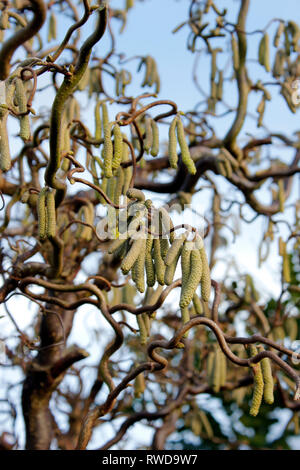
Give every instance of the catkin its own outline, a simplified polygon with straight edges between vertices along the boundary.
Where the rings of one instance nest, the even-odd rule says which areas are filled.
[[[185,324],[189,322],[190,320],[190,315],[189,311],[187,307],[183,307],[182,309],[181,307],[181,315],[182,323]],[[188,331],[184,333],[183,337],[186,338],[188,337],[189,331],[188,329]]]
[[[238,44],[236,38],[233,36],[232,35],[231,41],[231,45],[233,56],[233,66],[235,71],[239,69],[239,53]]]
[[[214,393],[218,393],[220,391],[221,383],[221,360],[220,355],[222,354],[218,346],[215,350],[213,366],[212,375],[212,388],[214,392]]]
[[[157,280],[160,285],[164,285],[164,281],[165,267],[161,254],[160,240],[156,237],[153,242],[153,255],[155,270],[157,278]]]
[[[113,122],[109,122],[105,127],[104,132],[104,145],[103,149],[104,167],[104,174],[106,178],[111,178],[113,175],[112,170],[113,150],[113,146],[111,138],[111,131],[113,124]]]
[[[180,303],[180,307],[183,308],[189,305],[198,286],[200,282],[202,275],[202,267],[201,256],[199,250],[193,249],[190,256],[190,273],[188,279],[186,283],[182,285]]]
[[[146,241],[143,237],[142,240],[142,246],[138,255],[137,259],[134,264],[134,276],[133,281],[134,281],[139,292],[143,293],[145,290],[145,279],[144,275],[145,261]]]
[[[211,289],[211,284],[210,271],[208,262],[204,246],[200,251],[202,263],[202,267],[201,288],[201,294],[202,298],[205,302],[209,301]]]
[[[259,47],[259,63],[264,66],[267,72],[271,71],[270,70],[270,54],[269,37],[268,33],[265,33],[260,42]]]
[[[165,271],[165,275],[164,280],[166,285],[170,285],[173,281],[174,276],[178,262],[179,259],[181,255],[181,249],[180,249],[177,254],[172,263],[166,267]]]
[[[177,146],[176,129],[178,117],[176,115],[175,117],[172,121],[169,128],[169,137],[168,150],[170,167],[174,169],[177,169],[178,165],[177,163],[178,161]]]
[[[123,147],[123,141],[122,134],[120,128],[118,124],[116,124],[113,129],[114,141],[114,148],[112,164],[112,168],[115,169],[119,167],[122,159]]]
[[[274,37],[274,41],[273,43],[276,48],[279,46],[279,42],[282,35],[284,31],[285,26],[283,21],[280,21]]]
[[[177,136],[179,144],[181,151],[182,161],[186,167],[188,169],[189,173],[194,174],[196,173],[196,168],[194,163],[191,157],[190,153],[185,137],[183,124],[180,118],[178,118],[176,127],[177,131]]]
[[[135,188],[131,188],[127,190],[126,194],[129,199],[136,199],[142,202],[146,201],[145,200],[145,196],[144,193],[140,190]]]
[[[262,400],[264,388],[264,384],[262,372],[260,363],[256,363],[258,364],[251,364],[252,371],[254,376],[254,388],[251,406],[250,410],[250,414],[255,417],[258,414]],[[252,357],[258,353],[257,349],[254,345],[250,345],[250,351]]]
[[[186,238],[185,234],[183,234],[179,236],[181,237],[175,239],[171,245],[164,259],[166,266],[168,266],[172,265],[177,256],[177,255],[181,249]]]
[[[151,150],[150,152],[153,157],[155,157],[158,155],[159,151],[159,131],[158,126],[155,120],[152,119],[151,121],[152,135],[152,141]]]
[[[141,314],[137,315],[137,321],[139,328],[140,338],[140,342],[142,345],[146,344],[147,340],[147,329],[143,318]]]
[[[193,296],[193,303],[195,310],[196,314],[199,315],[203,314],[203,306],[201,301],[196,292],[195,292]]]
[[[146,243],[146,244],[145,264],[147,283],[148,287],[153,287],[155,283],[156,279],[155,269],[151,253],[153,244],[153,238],[149,233],[148,235]]]
[[[123,167],[119,167],[116,174],[116,180],[114,196],[114,203],[118,205],[120,204],[120,200],[122,193],[124,181],[124,170],[121,168]]]
[[[11,167],[11,159],[7,129],[7,122],[8,112],[6,111],[0,110],[0,170],[4,171],[4,172],[8,171]]]
[[[38,226],[39,239],[44,240],[46,237],[46,227],[47,223],[46,204],[46,196],[47,188],[43,188],[40,192],[37,201]]]
[[[136,239],[135,239],[132,244],[121,265],[121,269],[123,273],[124,274],[128,274],[139,255],[140,251],[143,247],[143,239],[144,238],[140,237]]]
[[[99,100],[97,100],[95,107],[94,113],[95,123],[95,140],[99,141],[102,137],[102,124],[100,112],[100,104],[101,104]]]
[[[152,132],[152,121],[150,117],[146,117],[145,122],[145,133],[144,146],[144,150],[148,153],[151,147],[153,139]]]
[[[144,393],[145,389],[145,384],[144,373],[142,372],[136,376],[134,383],[134,394],[135,398],[140,398],[143,393]]]
[[[23,82],[20,77],[15,80],[15,93],[16,103],[19,109],[19,113],[27,113],[27,102],[26,95],[24,87]],[[28,114],[19,117],[20,123],[20,137],[25,141],[30,140],[30,123]]]
[[[284,183],[282,179],[279,179],[278,182],[278,192],[279,210],[280,212],[284,212],[285,198]]]
[[[48,191],[46,195],[46,215],[47,219],[46,232],[48,238],[54,237],[56,232],[56,215],[55,202],[55,198],[54,191]]]
[[[187,283],[190,275],[190,271],[191,249],[191,243],[193,242],[186,241],[183,246],[181,253],[181,260],[182,280],[182,289],[185,289]]]
[[[274,385],[270,360],[268,357],[262,359],[261,364],[262,373],[263,377],[264,385],[264,401],[268,404],[273,404],[274,402]]]

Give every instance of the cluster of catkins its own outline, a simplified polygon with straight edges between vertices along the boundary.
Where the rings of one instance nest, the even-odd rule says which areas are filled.
[[[121,269],[124,275],[131,272],[131,276],[139,292],[144,293],[146,284],[148,288],[153,288],[156,282],[161,286],[170,285],[173,281],[177,264],[181,259],[182,281],[180,300],[180,306],[183,323],[189,321],[190,315],[188,308],[189,304],[193,301],[196,313],[202,313],[202,307],[201,302],[196,293],[197,287],[201,284],[201,296],[203,301],[207,302],[210,296],[211,284],[209,266],[202,238],[197,232],[192,233],[193,239],[189,240],[189,235],[187,231],[176,238],[172,221],[165,208],[154,209],[151,199],[146,200],[142,191],[131,187],[126,194],[130,201],[125,211],[120,211],[118,232],[120,236],[112,242],[108,253],[117,253],[121,261]],[[152,225],[149,227],[147,222],[150,217]],[[124,216],[128,219],[123,223]],[[156,213],[155,217],[150,216]]]
[[[20,76],[21,68],[17,68],[14,73],[9,76],[5,81],[1,83],[2,88],[1,91],[4,95],[2,99],[6,100],[0,104],[0,170],[7,171],[11,168],[11,158],[7,128],[7,121],[10,110],[13,110],[14,115],[18,117],[20,125],[20,136],[24,142],[29,140],[31,135],[30,126],[29,111],[27,105],[27,87]]]
[[[250,410],[250,414],[253,416],[257,416],[263,399],[268,404],[273,404],[274,400],[274,385],[271,366],[269,358],[265,356],[259,363],[255,364],[251,364],[251,368],[253,373],[254,387],[252,402]],[[253,356],[257,354],[264,349],[263,346],[250,345],[250,355]]]

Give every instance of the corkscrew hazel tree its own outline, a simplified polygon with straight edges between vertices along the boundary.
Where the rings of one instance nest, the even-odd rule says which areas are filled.
[[[276,18],[255,31],[248,30],[247,20],[249,8],[257,8],[251,0],[239,0],[236,20],[215,1],[191,0],[185,21],[174,28],[174,34],[184,26],[187,36],[187,53],[195,54],[194,89],[203,96],[194,109],[179,110],[172,97],[160,94],[160,65],[151,54],[127,58],[119,37],[126,24],[127,16],[134,12],[135,1],[124,1],[123,9],[115,7],[114,1],[48,2],[33,0],[18,2],[0,2],[0,76],[6,101],[0,104],[1,275],[0,300],[4,310],[0,322],[9,322],[18,331],[18,344],[7,335],[4,339],[8,364],[20,368],[23,375],[21,402],[26,432],[26,449],[87,449],[94,433],[100,449],[116,448],[134,424],[141,421],[154,430],[152,443],[144,444],[156,450],[171,447],[175,435],[180,446],[189,445],[187,432],[192,431],[204,448],[237,448],[246,443],[251,449],[258,445],[247,434],[235,441],[224,433],[212,411],[203,407],[202,396],[217,396],[228,417],[237,406],[241,417],[255,429],[257,415],[269,426],[268,414],[275,406],[289,409],[293,415],[281,440],[287,448],[290,428],[298,432],[300,383],[297,352],[291,343],[298,338],[300,206],[292,186],[300,172],[299,133],[272,132],[266,122],[267,110],[278,101],[294,114],[299,108],[295,83],[300,74],[298,58],[300,35],[297,23]],[[231,260],[227,247],[254,224],[259,265],[271,260],[272,246],[278,246],[277,273],[281,288],[272,295],[239,261],[239,253]],[[91,333],[97,354],[78,345],[70,344],[70,332],[77,333],[74,321],[83,305],[94,309],[104,320]],[[12,299],[18,296],[36,309],[30,333],[21,330]],[[15,433],[15,449],[19,430],[11,428],[8,420],[0,440],[0,448],[9,448],[6,432]],[[247,49],[250,39],[257,43],[257,68],[253,70]],[[236,85],[238,99],[236,108],[227,104],[228,83]],[[209,55],[210,70],[196,68],[203,51]],[[46,92],[48,112],[39,112],[37,105]],[[194,218],[192,226],[183,219],[190,203]],[[257,121],[257,135],[246,131],[250,119]],[[204,228],[197,225],[198,206],[203,207]],[[67,409],[64,429],[57,418],[61,409]],[[111,38],[111,50],[104,50],[103,34]],[[216,123],[224,117],[227,125],[223,135]],[[12,404],[7,386],[7,400],[10,416],[17,403]],[[219,264],[226,265],[225,275],[216,278]],[[154,194],[162,195],[165,206],[158,204]],[[114,430],[114,436],[107,441],[107,426]],[[236,328],[242,325],[246,334],[240,337]],[[89,328],[86,314],[82,312],[84,327]],[[84,24],[91,34],[83,38]],[[290,161],[285,149],[295,154]],[[247,321],[239,316],[247,311]],[[259,98],[253,109],[253,96]],[[22,307],[23,315],[31,313]]]

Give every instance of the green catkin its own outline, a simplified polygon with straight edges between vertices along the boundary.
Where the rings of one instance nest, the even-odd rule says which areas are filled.
[[[85,221],[87,223],[93,226],[94,220],[94,207],[92,203],[88,201],[88,204],[84,205],[83,210]],[[91,241],[93,232],[91,228],[85,225],[82,234],[82,238],[86,240],[87,241]]]
[[[187,307],[183,307],[182,309],[181,307],[181,315],[182,323],[185,324],[189,322],[190,320],[190,315],[189,311]],[[189,331],[188,329],[188,331],[184,333],[183,337],[186,338],[188,337]]]
[[[185,289],[185,287],[188,281],[190,274],[190,269],[191,251],[192,242],[186,241],[185,240],[181,253],[181,260],[182,280],[182,289]]]
[[[114,196],[114,203],[118,205],[120,204],[120,198],[122,194],[122,192],[124,181],[124,170],[120,167],[119,167],[116,174],[116,182]]]
[[[278,195],[279,207],[279,211],[283,213],[284,212],[285,198],[284,183],[282,179],[279,179],[278,182]]]
[[[195,310],[196,314],[198,315],[202,315],[203,313],[203,306],[201,301],[196,292],[195,292],[193,296],[193,303]]]
[[[4,171],[4,172],[8,171],[11,167],[11,158],[9,146],[9,142],[7,130],[7,122],[8,112],[1,109],[0,110],[0,170]]]
[[[40,192],[37,201],[38,226],[38,230],[39,238],[43,241],[46,237],[47,216],[46,211],[46,196],[47,188],[43,188]]]
[[[159,131],[158,126],[155,120],[152,119],[151,121],[152,135],[152,141],[151,150],[150,152],[153,157],[155,157],[158,155],[159,151]]]
[[[159,214],[162,225],[163,231],[167,233],[171,243],[173,243],[173,242],[175,238],[174,225],[168,211],[163,207],[162,207],[160,208],[159,209]]]
[[[168,150],[170,167],[174,169],[177,169],[178,165],[177,142],[176,133],[176,129],[178,117],[176,115],[175,117],[172,121],[169,128],[169,135]]]
[[[274,37],[274,41],[273,44],[276,49],[279,45],[280,39],[284,31],[285,26],[283,21],[280,21]]]
[[[285,54],[284,50],[280,49],[276,52],[276,53],[272,72],[274,77],[277,78],[281,77],[284,73],[285,59]]]
[[[100,187],[105,194],[107,193],[107,189],[108,181],[109,181],[106,177],[102,177],[102,179]],[[100,200],[101,204],[106,204],[106,202],[104,198],[102,197],[104,196],[100,196]]]
[[[207,363],[206,370],[208,382],[212,387],[213,370],[215,353],[214,351],[210,351],[207,357]]]
[[[216,96],[218,101],[222,101],[223,95],[223,71],[221,70],[220,69],[218,77],[217,90],[217,94]]]
[[[145,197],[144,193],[140,190],[135,188],[131,188],[127,190],[126,194],[129,199],[136,199],[139,201],[143,202],[145,201]]]
[[[55,202],[55,198],[54,191],[48,191],[46,195],[46,214],[47,220],[46,233],[48,238],[51,238],[55,236],[56,232],[56,215]]]
[[[104,136],[105,130],[109,122],[109,119],[108,110],[107,106],[105,102],[102,102],[101,105],[102,122],[102,126],[103,134]]]
[[[144,373],[142,372],[136,376],[134,383],[134,394],[135,398],[140,398],[143,393],[144,393],[145,389],[145,384]]]
[[[112,165],[112,169],[115,169],[119,167],[122,159],[123,147],[123,141],[122,134],[120,128],[118,124],[117,123],[114,127],[113,131],[114,139],[114,147]]]
[[[206,302],[208,302],[210,297],[211,287],[211,282],[209,265],[204,246],[203,248],[200,249],[201,258],[202,262],[202,267],[201,288],[201,293],[202,299]]]
[[[179,236],[181,237],[175,239],[169,249],[164,259],[166,266],[168,266],[172,265],[178,254],[181,250],[186,238],[185,234],[183,234]]]
[[[227,372],[227,362],[225,354],[222,352],[220,348],[219,347],[220,367],[220,386],[222,387],[226,384]]]
[[[291,281],[290,263],[290,259],[288,253],[285,253],[283,257],[283,278],[286,283],[290,283]]]
[[[162,259],[164,259],[169,248],[169,243],[167,238],[160,238],[160,243],[161,255]]]
[[[112,241],[111,245],[109,246],[108,253],[111,254],[118,250],[127,240],[127,237],[126,239],[122,238],[118,238],[118,239]]]
[[[140,293],[144,293],[145,289],[145,278],[144,274],[145,262],[146,240],[142,239],[143,242],[142,247],[139,254],[137,259],[134,264],[134,270],[135,276],[134,274],[135,279],[133,279],[136,285],[136,286]]]
[[[255,364],[251,364],[252,371],[254,376],[254,388],[251,406],[250,411],[250,415],[255,417],[258,413],[261,405],[264,389],[264,384],[262,372],[260,363]],[[254,345],[250,345],[250,353],[252,357],[258,353],[257,349]]]
[[[202,269],[201,256],[199,250],[193,249],[190,256],[190,273],[187,282],[182,285],[180,303],[180,307],[183,308],[188,306],[192,300],[194,294],[200,282],[202,275]]]
[[[199,415],[204,428],[206,433],[207,438],[211,440],[212,439],[214,435],[213,430],[208,419],[206,414],[201,410],[199,410]]]
[[[263,390],[264,397],[264,401],[268,404],[273,404],[274,402],[274,383],[272,374],[272,370],[271,366],[270,359],[266,357],[261,360],[261,368],[263,377],[264,385],[264,392]]]
[[[156,238],[155,238],[153,242],[153,255],[155,270],[157,278],[157,280],[160,285],[164,285],[165,265],[163,260],[161,256],[161,252],[160,239]]]
[[[137,321],[139,329],[140,338],[140,342],[142,345],[146,344],[147,340],[147,329],[143,318],[141,314],[139,315],[137,315]]]
[[[231,41],[231,45],[233,56],[233,66],[235,71],[237,71],[239,68],[239,50],[237,41],[235,37],[233,36],[232,35]]]
[[[149,287],[153,287],[155,283],[156,279],[155,269],[151,253],[153,244],[153,238],[149,233],[146,242],[145,266],[146,271],[147,285]]]
[[[196,173],[196,168],[194,163],[191,157],[190,153],[185,137],[183,124],[180,118],[178,118],[176,127],[177,131],[177,136],[179,144],[181,151],[182,161],[186,167],[188,169],[189,173],[194,174]]]
[[[94,113],[95,123],[95,140],[99,141],[102,137],[102,125],[100,111],[100,104],[101,104],[99,100],[97,100],[95,107]]]
[[[135,239],[132,244],[128,252],[122,262],[121,267],[123,274],[128,274],[139,255],[140,251],[143,247],[143,239],[144,238],[140,237],[136,239]]]
[[[152,144],[153,139],[152,130],[152,121],[150,117],[146,117],[145,122],[145,134],[144,145],[144,149],[148,154]]]
[[[49,42],[53,39],[55,40],[57,36],[57,24],[56,17],[52,12],[49,19],[48,37],[48,42]]]
[[[145,66],[146,68],[144,80],[141,86],[144,87],[150,83],[150,78],[152,69],[153,59],[151,56],[147,56],[144,60]]]
[[[269,37],[268,33],[265,33],[260,42],[259,47],[259,63],[264,66],[267,72],[271,71],[270,70],[270,54]]]
[[[175,258],[171,264],[166,267],[165,272],[165,278],[164,276],[165,283],[166,285],[170,285],[173,281],[173,280],[178,262],[181,255],[181,249],[180,249],[177,254]]]
[[[27,100],[23,82],[21,78],[17,78],[15,81],[15,93],[16,103],[19,109],[19,113],[27,113]],[[30,122],[28,114],[19,117],[20,123],[20,136],[24,141],[28,141],[30,138]]]
[[[111,178],[113,175],[112,169],[113,151],[113,146],[111,138],[111,131],[113,124],[113,122],[109,122],[106,126],[104,130],[104,145],[103,149],[104,167],[104,174],[106,178]]]

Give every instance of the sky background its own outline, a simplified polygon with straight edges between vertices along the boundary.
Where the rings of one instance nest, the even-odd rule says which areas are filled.
[[[142,2],[136,1],[136,6],[128,14],[127,25],[122,35],[117,34],[120,24],[116,20],[112,23],[113,29],[117,36],[117,53],[126,53],[126,58],[150,54],[156,59],[161,80],[161,90],[158,98],[174,100],[182,111],[192,110],[203,98],[196,89],[192,79],[195,55],[186,51],[186,42],[189,30],[187,25],[172,35],[172,30],[187,18],[190,0],[146,0]],[[242,272],[249,272],[253,274],[265,297],[279,292],[280,280],[280,259],[277,253],[277,246],[273,246],[269,260],[262,267],[258,269],[257,246],[261,239],[264,223],[260,217],[252,226],[241,226],[242,234],[234,244],[230,242],[229,251],[214,273],[214,278],[221,280],[231,255],[237,259]],[[246,30],[251,31],[264,28],[272,18],[300,21],[299,4],[298,0],[252,0]],[[274,99],[267,109],[264,120],[273,132],[280,132],[289,134],[300,129],[299,112],[295,115],[291,113],[276,87],[272,87],[272,92]],[[106,327],[105,322],[96,312],[84,306],[77,315],[69,343],[75,342],[88,349],[95,338],[94,330]],[[8,304],[21,328],[28,328],[35,308],[20,298],[16,298]],[[208,90],[210,67],[209,57],[202,54],[196,73],[204,89]],[[139,60],[132,60],[128,65],[134,76],[133,84],[128,87],[129,94],[136,94],[143,79],[144,70],[137,76],[136,71]],[[233,22],[236,17],[240,2],[233,0],[226,1],[216,0],[220,9],[227,7]],[[137,425],[129,434],[136,441],[142,444],[148,441],[149,435],[142,425]],[[206,203],[205,190],[194,197],[193,206],[200,212],[209,214],[209,209]],[[232,122],[233,116],[229,115],[224,119],[218,120],[215,125],[218,136],[225,135]],[[265,129],[257,129],[255,120],[248,118],[244,127],[247,132],[258,137],[265,136]],[[226,102],[233,106],[237,103],[236,85],[228,83],[225,90]],[[249,36],[249,48],[248,57],[256,59],[260,34]],[[221,192],[229,197],[237,197],[230,186],[224,182],[223,177],[217,177],[216,181]],[[258,64],[253,63],[249,67],[249,75],[264,80],[269,78]],[[294,154],[279,146],[271,152],[271,156],[283,157],[288,164]],[[53,95],[48,90],[34,106],[38,109],[45,109]],[[86,99],[82,102],[87,121],[92,123],[92,103]],[[109,48],[110,41],[107,34],[97,49],[101,55]],[[67,23],[58,16],[58,34],[61,39],[66,31]],[[12,328],[8,319],[4,317],[1,321],[1,333],[3,336]],[[21,374],[15,373],[13,380],[16,384],[15,393],[19,393],[22,379]],[[253,115],[261,95],[250,97]],[[112,8],[123,7],[125,0],[110,0]],[[21,444],[24,438],[22,419],[18,419],[18,427]],[[7,380],[6,369],[0,367],[0,381]],[[106,338],[97,338],[99,349],[106,344]],[[90,22],[83,29],[83,37],[90,33]],[[293,189],[293,195],[299,194],[299,179]],[[272,38],[276,28],[274,23],[268,30]],[[218,401],[213,399],[207,406],[218,407]],[[167,127],[160,130],[162,138],[167,136]],[[111,116],[121,109],[111,106]],[[290,418],[287,412],[283,417],[281,425]],[[91,363],[95,363],[97,351],[93,351]],[[108,81],[108,90],[113,91],[114,83]],[[262,192],[261,200],[269,197],[267,192]],[[251,218],[253,212],[249,209],[244,212]],[[154,199],[163,202],[163,198],[155,194]],[[230,239],[230,232],[224,229],[223,233]],[[99,443],[97,434],[92,443]],[[217,110],[220,114],[224,109],[218,107]],[[106,440],[111,431],[107,429]],[[199,400],[206,400],[205,395]],[[44,37],[48,34],[45,28]],[[76,332],[80,330],[80,338]],[[276,425],[274,431],[276,435]]]

